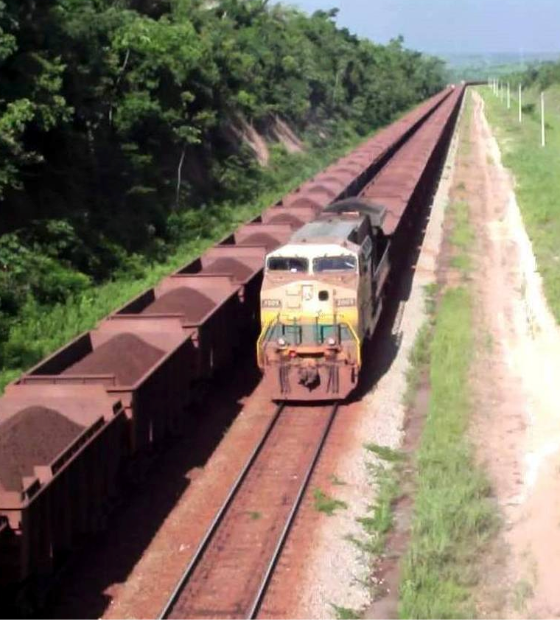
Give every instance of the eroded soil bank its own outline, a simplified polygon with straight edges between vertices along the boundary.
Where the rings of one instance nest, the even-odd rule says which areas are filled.
[[[483,99],[474,91],[469,157],[458,167],[455,185],[456,197],[468,203],[471,222],[476,232],[476,249],[472,282],[476,303],[475,320],[478,353],[473,364],[472,389],[474,408],[472,435],[481,462],[488,473],[503,521],[502,532],[483,559],[485,575],[478,602],[480,616],[551,617],[560,614],[560,589],[557,584],[560,561],[560,430],[560,331],[548,309],[531,247],[515,197],[514,180],[502,165],[499,149],[485,116]]]

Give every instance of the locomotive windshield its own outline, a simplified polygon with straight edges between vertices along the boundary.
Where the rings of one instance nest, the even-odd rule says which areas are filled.
[[[267,267],[269,271],[285,271],[293,273],[301,273],[308,272],[309,266],[309,262],[307,258],[291,257],[270,257],[268,260]]]
[[[332,271],[356,271],[356,257],[349,255],[344,255],[342,256],[325,256],[313,259],[313,269],[315,273],[318,273]]]

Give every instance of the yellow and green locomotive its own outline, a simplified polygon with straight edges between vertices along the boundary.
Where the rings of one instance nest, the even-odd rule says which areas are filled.
[[[274,399],[298,401],[343,399],[356,387],[362,363],[361,354],[364,340],[372,335],[381,312],[384,286],[389,272],[388,241],[381,230],[386,209],[361,199],[348,199],[328,206],[318,218],[297,230],[287,244],[267,254],[261,296],[261,332],[257,345],[258,362]]]

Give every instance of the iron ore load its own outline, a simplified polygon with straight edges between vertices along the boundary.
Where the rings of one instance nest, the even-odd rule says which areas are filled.
[[[276,381],[273,398],[342,399],[354,386],[360,371],[361,342],[374,330],[394,249],[406,242],[406,221],[415,204],[425,200],[437,177],[439,159],[444,150],[464,88],[446,88],[307,182],[192,261],[35,366],[8,387],[0,400],[0,600],[21,591],[31,597],[67,558],[80,549],[83,539],[111,525],[108,518],[135,463],[153,450],[164,450],[170,438],[190,431],[192,405],[219,370],[244,357],[258,339],[260,311],[266,328],[259,339],[259,357],[267,379]],[[421,148],[406,148],[421,137]],[[264,289],[259,302],[265,261]],[[315,346],[313,355],[302,347]]]

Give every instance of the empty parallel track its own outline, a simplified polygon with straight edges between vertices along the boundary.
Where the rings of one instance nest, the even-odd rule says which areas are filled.
[[[272,575],[285,543],[338,409],[338,404],[318,407],[279,405],[267,429],[229,493],[161,614],[160,618],[255,618],[258,613]]]

